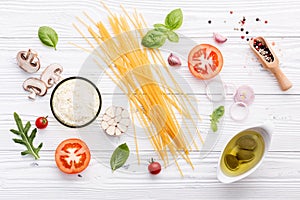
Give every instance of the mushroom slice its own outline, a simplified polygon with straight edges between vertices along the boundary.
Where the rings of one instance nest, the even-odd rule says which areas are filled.
[[[40,79],[45,83],[48,88],[50,88],[55,84],[56,84],[62,79],[61,74],[63,71],[63,67],[61,65],[57,64],[51,64],[45,69],[41,75]]]
[[[109,106],[111,107],[107,108],[102,118],[101,122],[101,126],[105,132],[109,135],[114,136],[119,136],[127,131],[130,124],[130,120],[128,111],[121,107],[117,106]]]
[[[47,92],[47,87],[45,83],[39,79],[35,78],[29,78],[24,81],[23,86],[24,90],[25,90],[31,93],[30,94],[28,97],[31,99],[35,99],[37,94],[39,96],[44,96]]]
[[[33,73],[37,72],[40,68],[40,62],[38,56],[38,54],[34,51],[30,49],[26,52],[27,51],[22,51],[18,52],[17,57],[16,56],[18,66],[25,71],[29,73]]]

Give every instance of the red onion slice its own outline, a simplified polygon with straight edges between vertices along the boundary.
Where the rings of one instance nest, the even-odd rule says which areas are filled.
[[[254,92],[252,88],[250,86],[244,85],[238,88],[234,97],[234,101],[237,102],[242,102],[246,104],[248,106],[252,104],[255,98]]]
[[[213,36],[216,42],[221,43],[223,43],[227,41],[227,38],[224,36],[218,33],[213,33]]]

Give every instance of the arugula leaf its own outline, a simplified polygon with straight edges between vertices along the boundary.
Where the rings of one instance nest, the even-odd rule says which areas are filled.
[[[40,158],[38,154],[43,145],[41,142],[37,148],[34,147],[33,142],[37,132],[37,130],[35,127],[32,131],[30,135],[28,135],[28,132],[31,126],[30,122],[27,122],[24,128],[23,125],[22,121],[17,113],[15,111],[14,116],[14,117],[18,130],[11,129],[10,131],[15,134],[21,137],[21,139],[15,138],[12,140],[16,143],[26,146],[27,150],[21,152],[21,155],[25,155],[29,154],[33,156],[35,159],[39,159]]]
[[[219,119],[224,115],[225,110],[224,106],[219,106],[218,108],[214,110],[212,114],[210,116],[211,120],[210,118],[211,124],[211,129],[214,131],[212,132],[216,132],[218,129],[218,128],[217,124],[219,123]]]
[[[165,19],[165,25],[171,30],[176,30],[180,28],[182,24],[183,20],[183,16],[182,11],[179,7],[178,9],[176,9],[170,12]]]
[[[126,143],[119,145],[114,151],[111,157],[110,161],[111,169],[114,171],[119,168],[123,166],[127,160],[130,152],[128,147]]]
[[[46,26],[43,26],[39,28],[38,32],[38,36],[41,42],[47,46],[52,47],[56,50],[56,46],[58,41],[58,35],[55,30],[50,27]]]
[[[168,31],[167,34],[167,38],[168,36],[169,41],[174,42],[178,42],[179,41],[179,37],[176,33],[172,31]]]

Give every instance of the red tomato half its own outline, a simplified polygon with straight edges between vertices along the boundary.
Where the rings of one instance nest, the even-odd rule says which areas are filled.
[[[204,80],[210,79],[216,76],[221,70],[223,66],[223,57],[220,51],[215,47],[209,44],[202,44],[195,46],[190,52],[188,58],[188,66],[191,73],[197,78]]]
[[[89,164],[90,160],[90,151],[86,144],[81,140],[80,139],[72,138],[73,139],[69,139],[65,140],[59,144],[56,150],[55,155],[55,160],[58,168],[63,172],[69,174],[74,174],[79,173],[86,169]]]

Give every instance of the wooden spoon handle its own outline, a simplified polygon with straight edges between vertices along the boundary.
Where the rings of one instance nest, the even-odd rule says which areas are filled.
[[[274,67],[276,68],[269,68],[269,70],[273,73],[277,80],[280,86],[281,90],[285,91],[291,88],[292,87],[292,83],[291,82],[285,75],[281,70],[279,67]]]

